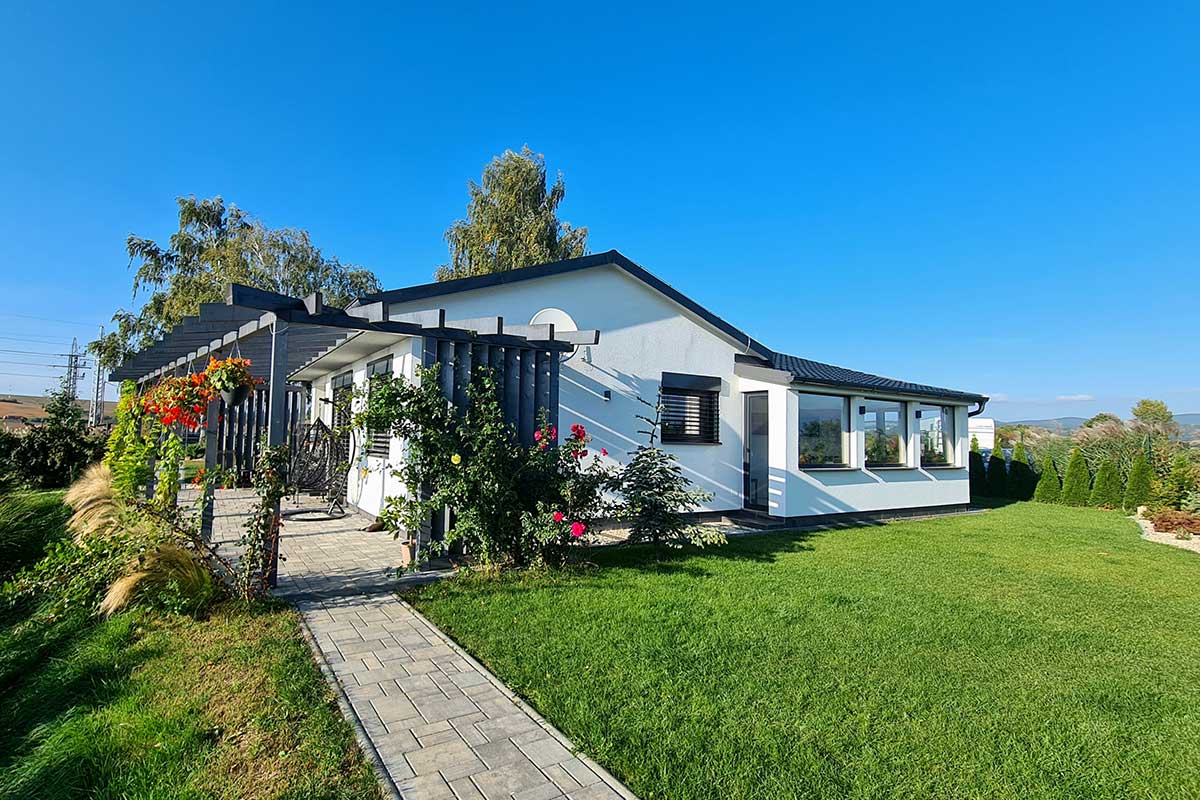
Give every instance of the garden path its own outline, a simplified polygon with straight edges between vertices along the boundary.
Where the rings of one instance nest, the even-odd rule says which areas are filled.
[[[568,740],[442,632],[394,593],[405,585],[437,579],[446,573],[428,572],[396,578],[400,550],[388,533],[363,531],[369,520],[354,514],[331,520],[317,501],[306,498],[298,502],[286,500],[277,593],[301,612],[318,662],[339,695],[341,707],[355,728],[361,747],[374,762],[387,793],[409,800],[553,800],[636,799],[621,783],[577,750]],[[214,540],[226,545],[236,542],[256,497],[251,490],[220,490],[214,504]]]

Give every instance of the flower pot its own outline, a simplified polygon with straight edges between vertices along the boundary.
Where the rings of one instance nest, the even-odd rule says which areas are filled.
[[[251,391],[251,387],[246,385],[240,385],[231,390],[224,390],[220,392],[221,397],[227,407],[238,406],[247,399]]]

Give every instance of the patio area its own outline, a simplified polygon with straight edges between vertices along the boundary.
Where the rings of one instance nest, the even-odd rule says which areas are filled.
[[[399,550],[389,533],[364,531],[371,520],[354,513],[331,518],[323,501],[305,496],[284,499],[277,594],[300,610],[319,664],[339,695],[339,701],[390,796],[414,800],[424,798],[507,800],[634,798],[631,792],[584,755],[493,675],[394,593],[402,587],[445,577],[450,570],[434,570],[398,576]],[[217,490],[214,502],[213,539],[226,557],[235,557],[244,522],[257,498],[252,489]]]

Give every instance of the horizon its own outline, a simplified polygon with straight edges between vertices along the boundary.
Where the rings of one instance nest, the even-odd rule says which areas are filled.
[[[1186,336],[1200,235],[1200,161],[1193,156],[1200,111],[1184,101],[1200,83],[1200,9],[1131,11],[1119,5],[1046,8],[1030,5],[993,11],[878,9],[868,14],[793,7],[751,17],[712,7],[687,17],[647,12],[633,19],[555,6],[496,16],[491,8],[339,11],[244,9],[235,25],[200,25],[177,9],[11,8],[0,33],[7,68],[0,79],[16,115],[0,132],[8,160],[0,164],[0,250],[9,289],[0,308],[0,394],[44,395],[74,334],[84,346],[119,307],[131,308],[125,237],[132,233],[164,242],[176,227],[176,196],[221,197],[273,227],[302,227],[326,255],[373,269],[386,289],[425,283],[447,258],[442,233],[467,210],[467,185],[494,155],[529,144],[567,184],[559,219],[590,228],[589,252],[615,249],[773,349],[856,370],[992,396],[984,415],[1015,421],[1115,413],[1124,418],[1138,398],[1164,399],[1175,413],[1200,413],[1200,388],[1180,367],[1194,361],[1195,338]],[[321,52],[296,46],[320,29]]]

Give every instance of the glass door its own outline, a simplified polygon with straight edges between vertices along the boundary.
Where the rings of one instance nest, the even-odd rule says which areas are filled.
[[[768,396],[766,392],[744,393],[744,424],[743,428],[744,464],[744,505],[747,509],[768,510],[769,484],[769,468],[768,464],[769,442],[769,423]]]

